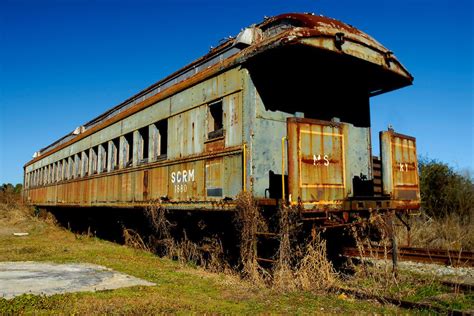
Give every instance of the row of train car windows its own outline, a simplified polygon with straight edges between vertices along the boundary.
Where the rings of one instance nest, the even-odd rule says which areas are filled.
[[[27,174],[25,181],[26,187],[34,187],[91,175],[103,173],[151,162],[166,159],[167,153],[167,135],[168,127],[167,120],[163,120],[135,131],[113,139],[64,159],[55,162],[49,165],[35,170]]]

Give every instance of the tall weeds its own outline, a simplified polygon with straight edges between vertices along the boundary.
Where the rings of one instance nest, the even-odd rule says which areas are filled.
[[[273,284],[274,288],[284,291],[293,291],[298,289],[323,291],[331,288],[336,282],[336,273],[327,257],[326,242],[315,229],[310,240],[301,242],[299,237],[300,223],[297,209],[281,205],[279,209],[280,218],[279,225],[279,236],[280,246],[278,251],[277,260],[273,273]]]
[[[263,232],[267,230],[264,220],[252,196],[249,192],[241,192],[237,197],[237,202],[236,225],[240,232],[240,257],[243,276],[255,282],[264,282],[264,277],[263,270],[257,260],[257,232]]]

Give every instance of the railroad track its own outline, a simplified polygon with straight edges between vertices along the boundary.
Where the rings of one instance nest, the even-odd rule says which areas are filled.
[[[411,261],[427,263],[439,263],[447,265],[455,266],[474,267],[474,252],[433,249],[406,247],[399,247],[399,252],[398,259],[402,261]],[[387,254],[390,258],[392,254],[392,249],[386,249],[383,247],[372,247],[363,247],[362,256],[369,257],[384,258]],[[349,257],[361,257],[361,252],[357,247],[345,247],[342,254]]]
[[[431,311],[439,314],[450,315],[469,315],[469,312],[465,312],[461,310],[454,309],[445,307],[441,307],[428,303],[420,302],[416,302],[400,299],[389,297],[388,296],[371,294],[358,290],[348,288],[340,287],[334,287],[333,289],[337,291],[349,294],[359,299],[372,299],[377,300],[380,304],[385,304],[389,303],[406,309],[413,309],[421,311],[424,310],[429,312]]]

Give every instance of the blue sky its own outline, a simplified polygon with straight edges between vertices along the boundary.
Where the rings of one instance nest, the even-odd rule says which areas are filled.
[[[33,152],[49,144],[104,111],[204,54],[224,37],[237,34],[242,27],[261,21],[263,17],[286,12],[313,12],[336,18],[353,25],[373,36],[394,53],[415,77],[414,85],[388,94],[371,99],[373,145],[378,148],[378,130],[384,130],[391,123],[398,132],[416,136],[419,154],[445,162],[459,170],[474,169],[473,144],[473,28],[473,6],[471,0],[449,1],[424,0],[376,1],[331,0],[195,1],[128,1],[100,0],[94,1],[74,0],[12,1],[0,0],[0,182],[22,183],[23,164],[30,160]]]

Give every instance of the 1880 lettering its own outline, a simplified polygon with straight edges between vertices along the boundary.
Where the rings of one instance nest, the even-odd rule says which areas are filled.
[[[195,180],[194,173],[194,169],[191,169],[187,170],[181,170],[176,172],[172,172],[171,175],[171,181],[174,185],[174,191],[177,193],[187,192],[187,183],[190,182],[194,182]]]

